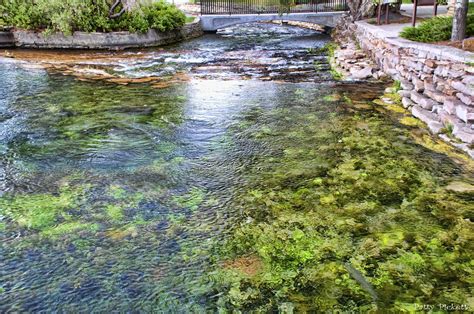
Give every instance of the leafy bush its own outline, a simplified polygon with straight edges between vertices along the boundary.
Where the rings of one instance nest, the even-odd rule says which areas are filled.
[[[179,9],[164,2],[157,2],[151,5],[143,7],[143,12],[148,22],[149,28],[157,29],[161,31],[165,31],[175,29],[185,24],[186,20],[186,16]]]
[[[408,27],[404,28],[400,34],[401,37],[407,39],[419,42],[430,42],[445,41],[451,39],[452,25],[453,17],[436,17],[425,21],[421,23],[416,27]],[[474,36],[474,14],[469,14],[467,20],[467,25],[466,36]]]
[[[159,2],[142,6],[115,19],[111,19],[108,17],[111,0],[5,0],[0,2],[0,25],[17,27],[21,29],[55,31],[70,34],[74,31],[84,31],[88,32],[99,31],[106,32],[127,30],[131,32],[144,32],[152,28],[162,31],[167,31],[175,29],[185,24],[185,15],[174,6],[163,2]]]

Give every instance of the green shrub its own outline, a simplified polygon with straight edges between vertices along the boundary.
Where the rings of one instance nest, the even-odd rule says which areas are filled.
[[[105,32],[114,31],[146,32],[150,28],[166,31],[173,30],[185,24],[185,15],[174,6],[163,2],[159,2],[142,6],[115,19],[111,19],[108,17],[111,0],[5,0],[0,2],[0,26],[11,26],[22,29],[37,30],[70,34],[74,31],[84,31],[88,32],[99,31]]]
[[[452,24],[453,17],[436,17],[422,22],[416,27],[408,27],[404,28],[400,34],[401,37],[407,39],[419,42],[430,42],[445,41],[451,39]],[[467,20],[467,25],[466,36],[474,36],[474,14],[469,14]]]
[[[166,31],[175,29],[180,27],[184,25],[186,21],[186,17],[184,13],[174,6],[172,6],[164,2],[157,2],[143,8],[143,12],[148,22],[149,27],[155,29],[162,31]]]

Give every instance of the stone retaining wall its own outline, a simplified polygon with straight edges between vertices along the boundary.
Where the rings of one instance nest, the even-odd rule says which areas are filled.
[[[372,57],[378,68],[395,80],[400,80],[402,88],[399,92],[402,97],[403,106],[411,111],[414,116],[425,122],[433,133],[438,133],[448,130],[454,137],[463,142],[462,144],[451,141],[457,146],[468,152],[474,159],[474,53],[450,47],[412,42],[398,37],[394,37],[392,33],[386,33],[376,26],[360,21],[349,26],[349,33],[354,35],[361,48]],[[450,140],[446,134],[441,134],[445,139]]]
[[[117,50],[129,48],[137,48],[159,46],[174,43],[183,40],[200,36],[203,32],[199,20],[192,23],[184,25],[181,29],[167,32],[161,32],[154,30],[150,30],[146,33],[115,32],[105,33],[100,33],[94,32],[90,33],[84,32],[75,32],[70,37],[59,33],[48,35],[41,33],[31,31],[17,30],[12,31],[16,47],[31,48],[56,49],[98,49]]]
[[[14,39],[13,34],[9,31],[0,31],[0,48],[4,48],[13,47],[14,45]]]

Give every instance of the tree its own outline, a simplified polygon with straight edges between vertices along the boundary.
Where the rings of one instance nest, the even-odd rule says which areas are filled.
[[[373,0],[348,0],[347,3],[349,10],[349,14],[352,20],[352,21],[356,21],[373,14],[374,7],[374,3]]]
[[[113,19],[113,18],[117,18],[127,11],[129,11],[135,7],[138,3],[140,1],[136,0],[116,0],[111,6],[109,12],[109,17]],[[120,10],[117,13],[117,8],[119,8],[121,6]]]
[[[468,0],[456,0],[455,3],[453,22],[451,41],[460,41],[465,39],[466,33],[466,26],[468,6]]]

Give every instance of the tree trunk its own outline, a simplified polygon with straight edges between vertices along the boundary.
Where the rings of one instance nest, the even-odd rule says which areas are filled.
[[[111,6],[109,12],[109,17],[113,19],[122,16],[125,12],[129,11],[128,12],[132,11],[135,7],[139,5],[140,1],[141,0],[115,0],[113,4]]]
[[[138,0],[122,0],[122,2],[126,10],[129,11],[133,9],[134,7],[138,5],[140,1]]]
[[[456,0],[455,4],[453,22],[451,41],[461,41],[465,39],[466,33],[466,25],[468,5],[468,0]]]

